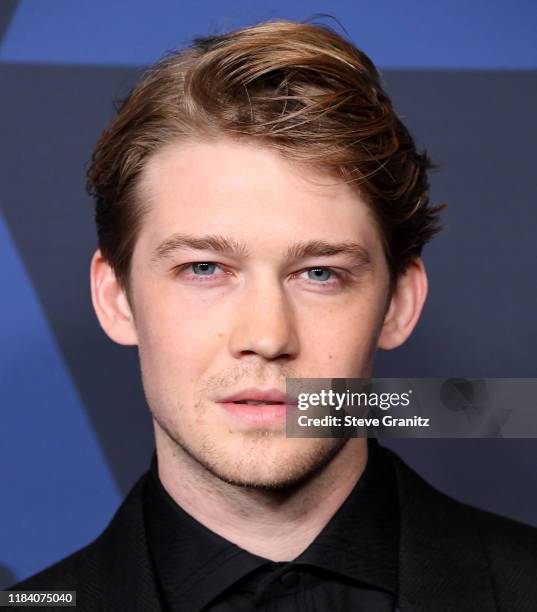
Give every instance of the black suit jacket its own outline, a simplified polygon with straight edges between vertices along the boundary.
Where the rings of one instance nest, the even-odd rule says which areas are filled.
[[[399,560],[398,609],[404,612],[537,612],[537,529],[460,503],[433,488],[389,449],[381,448],[380,452],[386,453],[394,465],[398,487],[401,514]],[[162,610],[149,554],[144,528],[142,494],[147,472],[136,483],[103,533],[92,543],[52,566],[10,588],[18,590],[77,590],[77,609],[84,612],[109,611],[149,612]]]

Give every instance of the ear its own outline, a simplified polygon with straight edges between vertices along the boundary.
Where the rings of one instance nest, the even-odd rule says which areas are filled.
[[[419,257],[411,261],[404,273],[399,276],[384,321],[379,338],[378,347],[387,350],[395,348],[404,343],[415,327],[420,316],[428,291],[428,283],[424,263]]]
[[[136,329],[132,312],[124,291],[119,284],[112,268],[103,257],[98,248],[92,257],[90,269],[92,303],[100,324],[104,331],[114,342],[124,345],[137,345],[138,341]]]

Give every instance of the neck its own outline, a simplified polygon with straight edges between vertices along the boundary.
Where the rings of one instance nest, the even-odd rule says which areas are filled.
[[[179,506],[207,528],[240,547],[256,555],[275,561],[288,561],[295,558],[308,547],[346,499],[362,474],[367,461],[367,438],[351,438],[324,469],[302,484],[287,491],[250,489],[226,483],[208,471],[186,453],[155,424],[159,477],[165,489]]]

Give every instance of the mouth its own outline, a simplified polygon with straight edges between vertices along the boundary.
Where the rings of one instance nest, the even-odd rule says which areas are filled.
[[[228,403],[233,402],[244,404],[285,404],[296,403],[296,401],[292,400],[285,392],[275,387],[271,389],[260,389],[256,387],[250,387],[250,388],[239,391],[217,401]]]
[[[240,404],[255,405],[259,405],[262,406],[267,405],[278,405],[286,403],[284,402],[279,401],[259,400],[236,400],[231,403]]]
[[[285,421],[288,410],[292,409],[297,404],[286,397],[286,394],[277,389],[264,390],[254,389],[247,389],[242,391],[217,402],[234,421],[238,421],[244,424],[259,425],[263,425],[280,424]]]

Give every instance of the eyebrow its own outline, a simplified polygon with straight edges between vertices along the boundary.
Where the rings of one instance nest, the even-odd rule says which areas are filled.
[[[224,236],[212,234],[199,237],[176,233],[167,238],[156,247],[151,258],[153,262],[157,263],[172,256],[176,251],[184,249],[197,250],[207,250],[224,255],[235,257],[247,257],[250,253],[245,244],[235,241]],[[321,240],[313,240],[311,241],[300,241],[290,246],[284,256],[289,260],[297,260],[309,257],[334,256],[342,254],[351,256],[362,265],[367,266],[371,264],[371,258],[369,252],[359,243],[348,241],[334,243]]]

